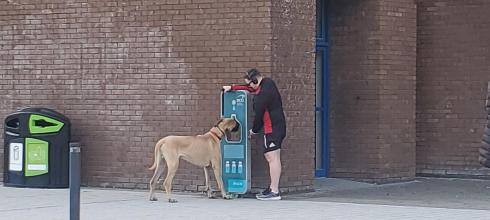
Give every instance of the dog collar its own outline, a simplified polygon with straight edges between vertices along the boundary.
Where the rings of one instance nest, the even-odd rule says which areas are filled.
[[[225,134],[225,132],[220,128],[218,127],[220,126],[215,125],[217,126],[213,126],[216,127],[221,133],[223,137]]]
[[[210,131],[211,135],[215,137],[219,140],[223,139],[219,136],[219,135],[214,132],[215,131],[210,130],[209,133]]]

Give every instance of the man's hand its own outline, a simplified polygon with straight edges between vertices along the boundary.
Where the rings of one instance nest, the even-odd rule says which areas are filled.
[[[223,88],[223,92],[227,92],[231,90],[231,86],[223,86],[222,90]]]
[[[252,136],[258,134],[254,132],[253,132],[251,128],[249,131],[248,139],[249,138],[250,140]]]

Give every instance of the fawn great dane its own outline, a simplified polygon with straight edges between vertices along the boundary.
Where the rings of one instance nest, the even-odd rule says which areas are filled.
[[[180,158],[200,167],[204,168],[207,195],[210,199],[213,197],[209,182],[208,172],[206,167],[211,166],[214,172],[218,186],[224,199],[230,199],[231,197],[225,193],[224,187],[221,174],[221,158],[220,140],[230,131],[234,132],[238,130],[239,124],[234,118],[221,118],[214,127],[213,127],[206,133],[202,135],[192,136],[168,136],[161,139],[157,142],[154,151],[154,163],[149,169],[155,171],[150,181],[150,201],[156,201],[155,190],[158,180],[163,173],[165,168],[164,160],[166,162],[167,170],[167,175],[164,181],[163,185],[168,198],[168,202],[173,203],[178,201],[171,196],[172,181],[179,166]]]

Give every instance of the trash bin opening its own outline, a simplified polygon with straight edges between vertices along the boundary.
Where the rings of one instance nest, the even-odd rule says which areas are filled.
[[[8,128],[12,128],[15,129],[19,128],[19,120],[20,119],[17,118],[13,119],[7,122],[6,125]]]
[[[41,128],[47,127],[56,126],[57,124],[46,121],[43,119],[37,119],[39,120],[34,120],[34,125],[38,127],[43,127]]]

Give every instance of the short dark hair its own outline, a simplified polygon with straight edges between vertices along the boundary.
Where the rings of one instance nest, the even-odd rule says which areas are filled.
[[[247,79],[251,81],[256,84],[257,82],[258,84],[257,78],[255,77],[261,76],[261,75],[260,71],[254,68],[247,70],[246,73],[243,78]]]

